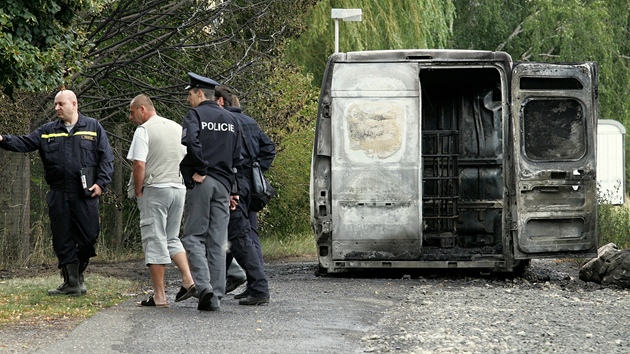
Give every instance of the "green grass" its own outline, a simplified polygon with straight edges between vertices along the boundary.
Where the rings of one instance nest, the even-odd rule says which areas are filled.
[[[0,327],[9,323],[14,324],[44,321],[54,321],[59,319],[76,318],[89,318],[100,310],[126,301],[139,291],[139,285],[131,281],[96,275],[90,275],[88,284],[88,294],[79,297],[51,296],[47,294],[48,289],[54,289],[61,283],[61,278],[57,275],[44,277],[18,278],[0,281]]]
[[[260,240],[263,253],[265,259],[270,261],[284,258],[297,257],[302,257],[306,256],[311,257],[316,257],[316,247],[313,233],[301,233],[299,234],[284,235],[282,236],[277,235],[262,237]]]
[[[598,227],[599,245],[600,247],[609,243],[614,243],[621,249],[625,249],[630,247],[630,198],[626,197],[626,204],[622,206],[604,205],[598,205]]]

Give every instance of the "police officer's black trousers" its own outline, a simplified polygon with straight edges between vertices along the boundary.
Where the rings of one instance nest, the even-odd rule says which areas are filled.
[[[242,202],[235,210],[230,212],[230,219],[228,227],[228,240],[230,244],[230,250],[232,255],[245,271],[247,279],[247,288],[250,296],[269,297],[268,281],[264,272],[264,267],[260,264],[255,247],[249,235],[250,229],[249,221],[246,215],[243,211]]]
[[[60,268],[68,264],[81,262],[87,264],[90,258],[96,256],[95,247],[100,228],[98,211],[99,198],[84,197],[82,194],[65,192],[56,190],[50,190],[46,197],[48,205],[53,242],[53,248],[58,258]]]

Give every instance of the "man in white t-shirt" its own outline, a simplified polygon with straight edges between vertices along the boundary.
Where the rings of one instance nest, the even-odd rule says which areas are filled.
[[[133,170],[128,196],[137,198],[140,215],[140,225],[145,256],[145,262],[149,268],[155,293],[147,299],[138,303],[139,306],[168,307],[164,284],[165,266],[173,261],[182,273],[182,286],[175,299],[176,302],[189,298],[195,294],[195,287],[184,248],[179,238],[179,234],[183,212],[186,190],[178,167],[185,154],[185,147],[181,144],[182,126],[158,115],[150,98],[145,95],[138,95],[130,102],[130,120],[137,125],[127,158],[133,162]]]

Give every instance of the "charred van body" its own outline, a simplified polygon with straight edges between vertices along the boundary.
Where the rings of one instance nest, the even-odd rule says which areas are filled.
[[[336,53],[329,58],[321,89],[311,170],[311,222],[315,233],[320,269],[327,272],[366,268],[477,268],[498,271],[513,271],[531,258],[590,257],[597,254],[596,154],[597,118],[597,68],[595,63],[513,63],[509,55],[503,52],[448,50],[397,50]]]

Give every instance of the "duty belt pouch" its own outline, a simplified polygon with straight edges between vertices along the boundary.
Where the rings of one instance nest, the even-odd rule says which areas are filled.
[[[85,196],[91,196],[93,192],[93,191],[88,190],[94,185],[95,181],[95,168],[93,167],[88,167],[84,168],[80,168],[80,178],[82,186],[84,193]]]
[[[257,212],[263,209],[276,194],[275,190],[268,180],[267,180],[255,155],[250,148],[246,135],[243,132],[243,143],[249,154],[254,160],[251,167],[251,176],[250,180],[251,186],[251,192],[249,208],[254,211]],[[241,129],[240,124],[238,129]]]
[[[252,177],[251,179],[252,185],[251,187],[253,195],[260,195],[265,194],[267,187],[265,181],[265,177],[262,171],[258,162],[254,162],[252,165]]]
[[[257,212],[263,209],[275,195],[276,191],[266,178],[263,173],[257,160],[252,166],[251,190],[252,192],[250,200],[250,209]]]

